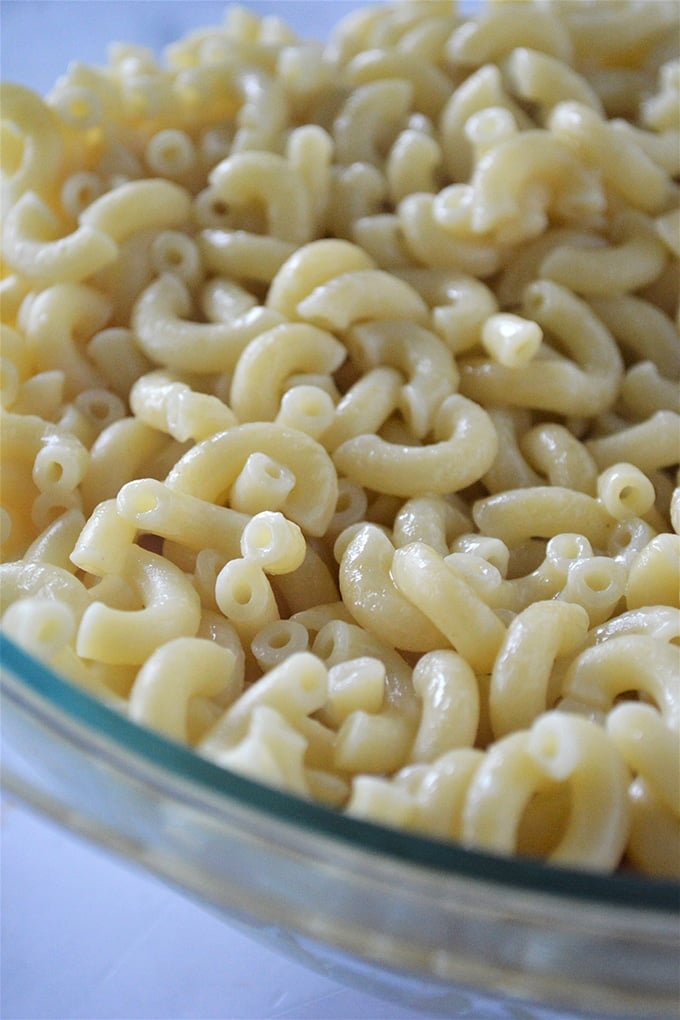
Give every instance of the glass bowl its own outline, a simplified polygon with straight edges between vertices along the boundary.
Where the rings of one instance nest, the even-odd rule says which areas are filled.
[[[1,637],[3,782],[9,791],[74,830],[145,867],[235,922],[340,980],[350,981],[422,1010],[447,1016],[477,1015],[482,1003],[507,1003],[507,1017],[532,1017],[530,1003],[604,1016],[659,1018],[676,1015],[679,987],[680,885],[629,874],[604,876],[465,850],[346,816],[236,775],[133,723],[60,678],[5,637]]]

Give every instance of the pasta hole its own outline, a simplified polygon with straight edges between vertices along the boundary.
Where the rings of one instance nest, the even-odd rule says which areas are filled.
[[[228,216],[230,212],[230,207],[228,203],[221,199],[215,199],[211,204],[211,210],[216,217],[223,218]]]
[[[564,834],[570,813],[570,796],[567,784],[558,784],[536,794],[528,803],[520,821],[517,834],[517,850],[519,854],[542,858],[549,856],[558,845]]]
[[[57,460],[53,460],[45,467],[45,479],[49,486],[58,486],[63,477],[64,471],[63,464]]]
[[[132,507],[135,513],[140,515],[150,513],[158,509],[159,505],[159,501],[157,497],[149,493],[135,493],[132,502]]]
[[[284,649],[290,642],[291,636],[287,630],[281,629],[282,630],[275,631],[270,634],[268,638],[268,643],[271,648],[277,650]]]
[[[584,578],[585,583],[590,590],[598,593],[605,592],[610,586],[611,582],[611,578],[606,571],[590,571]]]
[[[46,618],[39,624],[37,634],[38,639],[42,644],[53,645],[59,638],[61,631],[60,622],[53,618]]]
[[[634,508],[636,504],[636,499],[637,489],[630,485],[624,485],[619,492],[619,501],[626,507]]]
[[[232,596],[235,603],[241,606],[246,606],[253,600],[253,591],[251,586],[244,581],[234,584],[232,591]]]
[[[262,551],[269,549],[273,543],[273,536],[271,528],[266,524],[257,522],[249,531],[249,537],[257,548]]]

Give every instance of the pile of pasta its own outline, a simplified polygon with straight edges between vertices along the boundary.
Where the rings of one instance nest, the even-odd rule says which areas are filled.
[[[357,9],[322,43],[300,38],[281,20],[230,7],[221,24],[191,33],[158,56],[140,45],[113,44],[106,67],[73,62],[45,99],[17,83],[2,85],[2,629],[12,640],[119,711],[219,764],[352,815],[470,847],[590,869],[677,876],[680,863],[680,578],[678,258],[680,254],[678,7],[672,2],[492,2],[471,17],[449,0],[411,1]]]

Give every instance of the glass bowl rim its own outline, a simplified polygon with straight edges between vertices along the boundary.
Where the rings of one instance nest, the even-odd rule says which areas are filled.
[[[264,784],[215,764],[190,748],[142,726],[64,678],[0,632],[0,661],[3,695],[7,697],[6,670],[53,714],[62,714],[69,723],[79,725],[122,752],[163,773],[164,777],[187,783],[206,794],[289,825],[307,829],[320,836],[337,840],[362,850],[456,878],[466,878],[502,888],[547,894],[576,903],[582,901],[649,912],[677,912],[680,908],[680,882],[626,872],[606,874],[552,865],[526,857],[495,855],[354,817],[329,807]]]

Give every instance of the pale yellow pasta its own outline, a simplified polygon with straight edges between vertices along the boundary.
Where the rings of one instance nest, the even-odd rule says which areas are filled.
[[[137,419],[158,430],[167,433],[179,442],[190,440],[199,441],[237,424],[238,420],[230,408],[216,396],[195,391],[179,377],[168,372],[158,371],[140,376],[133,385],[128,396],[130,407]]]
[[[90,461],[82,486],[84,504],[90,512],[103,500],[115,497],[123,484],[130,479],[148,474],[147,468],[161,452],[169,440],[165,435],[132,417],[127,417],[113,423],[101,432],[90,449]]]
[[[626,409],[636,418],[640,419],[650,417],[658,411],[669,410],[680,414],[680,391],[676,383],[660,375],[656,365],[651,361],[639,362],[628,370],[621,384],[621,399]]]
[[[87,357],[91,360],[110,389],[121,397],[126,398],[134,382],[151,369],[152,365],[137,346],[133,331],[125,327],[107,327],[94,333],[86,346]]]
[[[200,751],[211,756],[218,750],[234,746],[247,732],[249,720],[256,708],[264,706],[279,711],[293,726],[303,717],[310,715],[321,708],[327,697],[327,668],[315,657],[306,651],[291,656],[267,673],[260,682],[247,688],[242,696],[233,703],[200,742]]]
[[[410,753],[411,761],[418,762],[422,761],[431,762],[450,750],[463,747],[472,747],[476,737],[479,720],[479,690],[474,672],[465,660],[455,652],[444,650],[437,650],[424,655],[414,669],[413,678],[414,687],[422,701],[422,712],[417,732]]]
[[[599,467],[603,469],[619,462],[629,462],[644,472],[650,472],[657,468],[669,467],[678,462],[678,430],[680,426],[680,414],[666,410],[657,412],[644,422],[634,424],[605,436],[587,441],[586,445]]]
[[[475,168],[470,183],[472,191],[471,226],[476,234],[493,235],[499,242],[516,243],[540,235],[550,220],[577,225],[592,225],[605,208],[605,198],[600,180],[595,171],[581,161],[562,139],[547,131],[533,130],[516,134],[494,146]]]
[[[283,464],[261,452],[254,452],[248,456],[242,468],[230,489],[230,503],[232,508],[238,512],[255,514],[268,509],[277,510],[285,505],[287,499],[294,489],[296,482],[296,475]]]
[[[300,381],[295,376],[295,384],[282,395],[275,423],[302,431],[314,439],[319,440],[335,420],[335,405],[331,394],[323,387],[327,377],[317,378],[313,384]],[[308,378],[312,378],[303,375],[302,379]]]
[[[612,245],[585,250],[581,247],[557,246],[545,257],[540,267],[540,276],[568,287],[576,293],[588,296],[607,296],[639,290],[656,279],[662,272],[666,264],[667,253],[657,234],[652,223],[638,214],[630,214],[613,221],[611,233]]]
[[[253,708],[247,733],[236,746],[205,753],[223,767],[228,768],[274,786],[278,786],[306,797],[309,792],[303,761],[307,746],[307,742],[300,732],[277,710],[264,704]]]
[[[129,713],[131,718],[151,727],[176,740],[187,742],[189,738],[189,714],[191,700],[198,697],[212,697],[226,690],[229,701],[234,701],[240,692],[240,686],[232,681],[234,656],[232,652],[211,640],[197,637],[178,637],[165,643],[150,655],[136,676],[129,698]]]
[[[584,642],[589,624],[588,615],[580,605],[556,601],[536,601],[526,608],[510,623],[493,665],[489,695],[490,720],[495,737],[499,738],[516,731],[529,728],[535,719],[549,708],[551,674],[557,657],[574,654]]]
[[[646,604],[680,606],[680,535],[663,533],[651,539],[630,563],[625,589],[626,604],[628,609],[638,608]]]
[[[564,486],[591,495],[595,494],[597,482],[597,468],[593,459],[583,443],[578,440],[568,428],[559,424],[536,425],[521,437],[520,444],[521,450],[531,465],[545,475],[552,485]]]
[[[675,815],[680,815],[680,736],[665,725],[659,713],[650,705],[629,702],[617,705],[608,713],[606,724],[607,732],[631,770],[637,775],[641,776],[659,798]]]
[[[391,568],[395,550],[390,540],[377,525],[365,524],[357,529],[349,542],[343,549],[340,563],[339,580],[341,594],[357,622],[388,644],[410,651],[423,652],[440,647],[443,639],[441,632],[419,608],[402,595],[392,577]]]
[[[173,489],[163,482],[150,478],[143,478],[126,483],[121,487],[116,498],[116,512],[121,521],[139,531],[155,534],[197,550],[213,549],[228,557],[239,556],[242,532],[249,520],[248,516],[228,507],[221,507],[213,503]]]
[[[89,338],[107,324],[111,309],[110,303],[104,294],[92,287],[76,283],[58,283],[41,291],[31,303],[26,315],[25,333],[28,350],[38,366],[43,370],[58,370],[64,372],[65,394],[72,397],[81,390],[99,385],[102,380],[95,366],[90,362],[76,341],[76,335],[84,335]]]
[[[435,626],[439,628],[454,648],[467,659],[477,672],[490,669],[503,639],[505,628],[498,618],[463,580],[459,578],[431,548],[421,543],[413,543],[397,550],[393,558],[392,573],[395,583],[405,596],[416,603]]]
[[[532,4],[529,15],[522,3],[507,2],[500,6],[493,7],[475,22],[466,22],[453,33],[447,44],[447,53],[452,62],[476,66],[496,62],[506,53],[519,45],[528,45],[537,50],[548,53],[568,62],[572,56],[572,44],[566,29],[551,11],[542,9],[536,4]]]
[[[422,438],[430,432],[436,413],[444,399],[457,390],[459,378],[457,368],[449,350],[437,335],[413,323],[406,326],[399,321],[389,320],[354,326],[347,336],[346,343],[351,359],[364,370],[379,364],[391,365],[406,375],[408,381],[403,385],[399,409],[415,437]]]
[[[458,844],[585,869],[677,876],[680,847],[677,728],[680,724],[680,399],[677,10],[672,3],[491,2],[470,14],[467,3],[390,1],[350,14],[324,43],[301,38],[280,18],[233,6],[220,25],[194,31],[157,53],[137,44],[115,43],[101,67],[74,60],[44,100],[20,85],[3,85],[0,162],[2,177],[0,416],[1,630],[54,671],[138,723],[184,744],[217,765],[360,818]]]
[[[563,60],[530,46],[522,45],[511,51],[504,64],[504,71],[509,80],[513,92],[522,99],[540,105],[544,117],[560,102],[571,100],[590,107],[601,116],[604,111],[599,97],[585,78]]]
[[[342,443],[332,454],[337,470],[363,485],[391,495],[412,496],[435,492],[453,492],[464,488],[482,476],[494,461],[497,448],[497,437],[490,418],[482,408],[459,394],[452,394],[442,402],[434,420],[434,443],[421,447],[389,442],[376,435],[359,435]],[[474,461],[471,455],[474,445]]]
[[[286,574],[295,570],[301,565],[306,553],[306,542],[300,529],[294,522],[287,520],[280,512],[264,511],[253,516],[243,529],[240,541],[241,553],[244,558],[257,564],[269,574]]]
[[[523,296],[523,314],[538,323],[544,331],[550,330],[558,336],[573,359],[536,357],[528,364],[516,368],[494,363],[492,367],[480,360],[472,359],[462,365],[461,391],[474,400],[495,403],[508,403],[573,415],[592,415],[608,410],[614,398],[622,375],[623,364],[620,353],[610,333],[590,310],[589,306],[569,290],[551,281],[530,283]]]
[[[473,517],[478,528],[485,534],[501,539],[510,547],[516,546],[532,537],[551,538],[566,532],[570,526],[589,539],[593,545],[601,548],[605,546],[614,522],[602,505],[594,498],[583,493],[560,486],[540,486],[533,488],[512,490],[494,495],[478,501],[473,507]]]
[[[134,664],[143,663],[153,651],[174,636],[195,636],[200,620],[200,601],[193,587],[183,573],[166,559],[135,546],[128,550],[123,567],[124,575],[141,593],[144,603],[143,609],[129,611],[112,609],[101,602],[94,602],[86,609],[78,629],[76,650],[82,657],[106,663]]]
[[[52,564],[61,568],[75,573],[76,567],[70,558],[72,552],[85,524],[85,517],[81,510],[71,509],[66,511],[41,532],[26,550],[25,555],[26,560]]]
[[[394,204],[398,204],[401,199],[414,192],[437,192],[437,170],[441,162],[442,155],[438,143],[426,133],[413,130],[405,130],[399,134],[390,150],[385,171],[390,197]]]
[[[597,480],[597,495],[609,513],[619,521],[632,517],[643,517],[653,505],[655,500],[654,486],[647,476],[640,469],[629,463],[621,462],[609,467],[599,474]]]
[[[634,209],[638,208],[649,213],[662,212],[669,198],[669,182],[666,173],[652,161],[634,139],[613,130],[603,118],[590,108],[576,102],[559,103],[552,113],[548,122],[551,132],[574,148],[587,163],[598,167],[607,185],[623,197]]]
[[[252,234],[242,230],[230,230],[218,229],[221,221],[212,222],[208,221],[200,224],[206,228],[202,230],[198,238],[199,249],[203,256],[206,268],[241,279],[258,280],[270,283],[287,260],[295,251],[295,247],[292,243],[267,235]],[[194,201],[197,214],[201,212],[201,195]],[[205,203],[209,208],[214,199],[202,193],[210,201]],[[273,316],[271,324],[275,326],[276,321]]]
[[[481,339],[484,347],[494,360],[507,367],[516,368],[524,366],[538,353],[543,337],[541,327],[535,322],[510,313],[497,313],[486,320],[482,328]]]
[[[229,322],[219,323],[206,323],[189,319],[192,304],[189,292],[184,283],[172,273],[165,273],[147,286],[135,305],[132,323],[139,346],[151,361],[174,370],[212,372],[232,369],[246,344],[263,330],[278,324],[278,319],[263,308],[257,307]]]
[[[676,646],[657,641],[645,634],[619,634],[607,641],[588,648],[575,658],[564,678],[562,688],[565,695],[573,697],[597,709],[604,710],[611,708],[617,696],[627,691],[634,690],[649,697],[659,709],[669,726],[677,728],[680,722],[680,690],[677,683],[678,651]]]
[[[240,355],[233,374],[230,392],[230,404],[240,422],[274,420],[278,412],[285,383],[294,373],[307,372],[331,375],[346,358],[345,348],[332,334],[305,323],[286,323],[260,333],[249,342]]]
[[[16,161],[9,160],[10,170],[3,169],[2,190],[2,203],[5,211],[25,193],[31,191],[39,195],[51,189],[55,175],[59,173],[63,159],[63,143],[57,117],[33,91],[21,85],[3,81],[0,97],[3,113],[3,152],[7,154],[7,149],[16,146]]]
[[[300,623],[291,619],[287,620],[278,619],[270,622],[259,630],[251,642],[251,651],[264,674],[293,654],[308,651],[309,637],[307,629]]]
[[[100,231],[119,243],[136,233],[150,228],[169,229],[182,226],[190,216],[191,202],[189,193],[182,187],[161,178],[130,181],[107,192],[88,206],[80,216],[81,225]]]
[[[627,578],[624,565],[604,556],[594,556],[574,562],[569,568],[566,583],[559,597],[567,602],[583,607],[587,612],[591,626],[595,626],[608,619],[623,597],[626,589]]]

